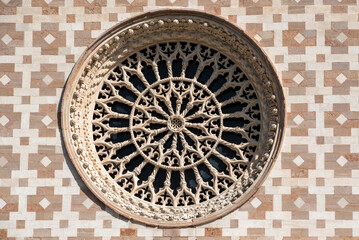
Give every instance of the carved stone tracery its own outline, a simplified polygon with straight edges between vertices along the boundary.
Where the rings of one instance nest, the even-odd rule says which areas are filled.
[[[83,67],[72,75],[73,84],[65,90],[71,94],[62,101],[68,105],[64,107],[64,137],[71,135],[71,140],[66,142],[71,158],[85,181],[97,196],[117,211],[149,224],[167,226],[184,226],[208,221],[242,203],[259,183],[270,166],[277,151],[284,117],[282,92],[270,64],[263,60],[263,54],[254,49],[251,42],[230,26],[208,19],[206,15],[198,13],[189,14],[184,11],[177,14],[166,15],[159,12],[150,17],[136,19],[131,26],[125,24],[112,31],[110,35],[95,44],[94,51],[83,59]]]

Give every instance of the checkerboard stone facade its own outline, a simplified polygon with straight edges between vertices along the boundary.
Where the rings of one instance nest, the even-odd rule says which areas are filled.
[[[223,240],[256,239],[359,239],[359,44],[359,2],[355,0],[0,0],[0,239],[124,239],[128,240],[169,239],[197,240],[214,239]],[[83,183],[65,152],[59,129],[59,103],[64,86],[73,66],[87,46],[105,31],[118,22],[146,11],[172,7],[197,9],[220,16],[238,25],[262,47],[277,70],[285,92],[287,109],[285,135],[280,154],[272,170],[261,188],[246,204],[229,214],[213,222],[195,227],[179,229],[153,228],[127,219],[110,210],[95,197]]]

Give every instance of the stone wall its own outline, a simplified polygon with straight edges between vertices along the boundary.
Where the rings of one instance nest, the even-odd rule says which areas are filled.
[[[358,1],[352,0],[154,0],[0,0],[0,232],[0,239],[28,238],[49,239],[169,239],[173,237],[180,239],[256,239],[264,236],[268,239],[353,239],[359,237],[359,156],[358,151],[359,137],[359,75],[359,20]],[[240,208],[224,217],[211,223],[192,228],[174,229],[153,228],[129,220],[108,209],[92,194],[79,177],[64,150],[59,129],[59,103],[65,82],[75,63],[87,46],[106,30],[120,21],[146,11],[174,7],[197,9],[220,16],[238,25],[261,46],[275,66],[285,91],[287,111],[285,135],[280,155],[264,184],[252,198]]]

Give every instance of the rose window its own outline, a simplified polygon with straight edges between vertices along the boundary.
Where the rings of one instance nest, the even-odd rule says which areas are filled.
[[[246,76],[233,61],[216,50],[203,45],[191,42],[168,42],[149,46],[140,50],[124,60],[113,70],[104,81],[95,105],[93,124],[95,146],[102,164],[114,180],[125,190],[139,198],[157,205],[174,206],[191,205],[205,201],[219,195],[240,178],[255,154],[258,147],[260,128],[260,109],[254,88]]]
[[[284,120],[284,107],[283,94],[273,68],[264,55],[241,31],[224,21],[198,12],[176,11],[158,11],[123,23],[112,29],[92,45],[90,49],[79,61],[69,80],[72,84],[67,86],[63,104],[63,134],[70,157],[86,184],[104,203],[123,215],[152,225],[169,226],[186,226],[210,221],[243,204],[259,187],[277,154]]]

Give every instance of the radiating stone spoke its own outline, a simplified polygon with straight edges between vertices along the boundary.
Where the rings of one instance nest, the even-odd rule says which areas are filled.
[[[209,115],[206,113],[202,112],[198,112],[194,114],[187,117],[185,117],[186,122],[187,121],[190,121],[194,119],[201,118],[205,120],[207,119],[212,120],[216,120],[221,118],[221,116],[219,115]]]
[[[114,159],[110,159],[111,155],[108,159],[104,159],[102,162],[103,166],[104,165],[111,163],[121,163],[125,164],[129,162],[132,159],[140,153],[136,151],[127,156],[123,158],[119,159],[118,158]],[[121,168],[120,170],[122,170]]]
[[[215,64],[214,69],[214,73],[206,83],[206,87],[210,87],[213,82],[220,76],[224,74],[229,72],[231,70],[226,69],[218,70],[218,68]]]
[[[231,159],[225,156],[221,153],[216,150],[213,151],[213,155],[214,155],[224,162],[228,163],[228,164],[232,163],[241,164],[247,164],[248,162],[249,161],[244,158],[240,159]]]
[[[237,134],[241,134],[243,138],[244,137],[248,142],[251,142],[251,140],[248,136],[248,134],[243,128],[237,127],[224,127],[222,128],[224,132],[232,132]]]
[[[128,127],[116,128],[118,127],[109,127],[105,125],[104,124],[100,122],[93,126],[97,126],[103,128],[97,132],[97,131],[94,133],[101,134],[100,139],[98,141],[102,142],[111,137],[110,136],[110,135],[115,133],[128,132],[130,131],[130,128]]]
[[[114,96],[106,100],[103,100],[103,103],[107,104],[111,104],[117,101],[121,103],[123,103],[131,107],[134,106],[134,103],[118,95]]]
[[[144,76],[138,69],[134,69],[127,67],[123,66],[122,69],[123,67],[124,72],[134,74],[138,77],[145,86],[145,87],[149,87],[150,85]],[[126,80],[129,81],[129,77],[125,74],[124,75]]]
[[[160,124],[167,125],[168,121],[166,120],[160,119],[156,117],[151,116],[151,118],[147,121],[151,123],[156,123]]]
[[[187,150],[188,151],[193,152],[197,152],[201,158],[201,159],[205,157],[204,156],[202,152],[198,149],[198,146],[197,149],[195,149],[191,146],[189,145],[185,139],[184,134],[181,132],[179,135],[183,144],[184,144],[184,146]]]
[[[244,118],[242,119],[247,120],[251,122],[252,123],[258,124],[261,123],[259,120],[253,119],[246,114],[245,115],[244,111],[240,111],[242,112],[236,112],[228,114],[223,114],[223,119],[227,119],[230,118],[235,119],[238,118],[236,119]]]
[[[150,129],[147,130],[150,134],[148,138],[147,144],[148,142],[148,144],[152,142],[153,141],[155,136],[157,136],[157,135],[165,132],[168,131],[168,127],[166,125],[165,127],[158,129],[154,130]],[[156,144],[160,144],[158,141]]]
[[[183,109],[182,116],[186,116],[189,111],[195,106],[202,106],[206,101],[210,100],[210,97],[208,97],[202,100],[193,100],[193,97],[191,100],[187,105],[187,106],[184,110]]]
[[[141,93],[135,88],[131,82],[127,81],[112,82],[108,81],[108,83],[113,85],[114,87],[118,86],[119,87],[125,87],[132,92],[137,96],[139,96]]]
[[[157,105],[153,105],[155,106],[145,106],[147,107],[143,106],[143,108],[141,105],[141,108],[148,112],[151,111],[155,111],[160,114],[167,118],[171,117],[164,111],[163,110],[162,108]]]
[[[218,96],[222,93],[230,88],[237,89],[235,88],[240,88],[235,92],[239,95],[241,95],[241,93],[243,89],[243,83],[239,82],[226,82],[223,86],[214,93],[216,97]]]
[[[192,139],[195,145],[196,149],[196,151],[201,152],[200,148],[199,147],[200,143],[199,145],[198,138],[199,140],[198,136],[194,135],[193,133],[186,129],[185,128],[183,132]],[[183,133],[182,134],[184,137]],[[182,141],[182,136],[181,139]]]
[[[136,175],[139,175],[141,172],[143,168],[146,164],[147,164],[144,160],[140,165],[136,167],[133,171]]]
[[[134,142],[134,140],[130,139],[131,140],[127,140],[120,143],[117,143],[113,145],[114,149],[120,149],[126,147]]]
[[[150,91],[152,94],[156,96],[156,98],[157,98],[163,101],[168,109],[171,115],[174,115],[175,114],[171,105],[171,102],[167,99],[169,98],[161,95],[156,94],[151,88]],[[164,112],[166,111],[161,110]]]
[[[245,143],[237,144],[231,143],[225,140],[221,139],[219,139],[219,143],[222,144],[227,147],[231,149],[237,153],[238,155],[242,155],[241,154],[240,148],[241,149],[248,145],[250,143]]]
[[[163,153],[164,148],[163,146],[168,140],[173,133],[171,131],[167,131],[169,132],[160,140],[159,141],[159,145],[161,146],[162,156],[164,152]]]
[[[152,122],[153,123],[164,125],[167,125],[168,121],[166,120],[160,119],[155,116],[153,116],[149,113],[148,112],[144,112],[146,116],[145,115],[146,119],[144,122],[142,117],[142,122],[139,124],[134,125],[136,126],[147,127],[149,128],[149,126]],[[136,118],[141,120],[141,117],[138,117]]]
[[[237,103],[243,105],[243,103],[249,104],[250,102],[250,101],[243,98],[239,96],[235,96],[235,97],[229,99],[221,103],[221,107],[223,107],[233,103]]]
[[[199,124],[193,123],[191,123],[187,122],[186,124],[185,122],[185,127],[188,127],[195,128],[201,131],[201,135],[200,133],[199,136],[202,136],[202,134],[206,136],[207,136],[211,135],[206,128],[204,124],[204,123]]]

